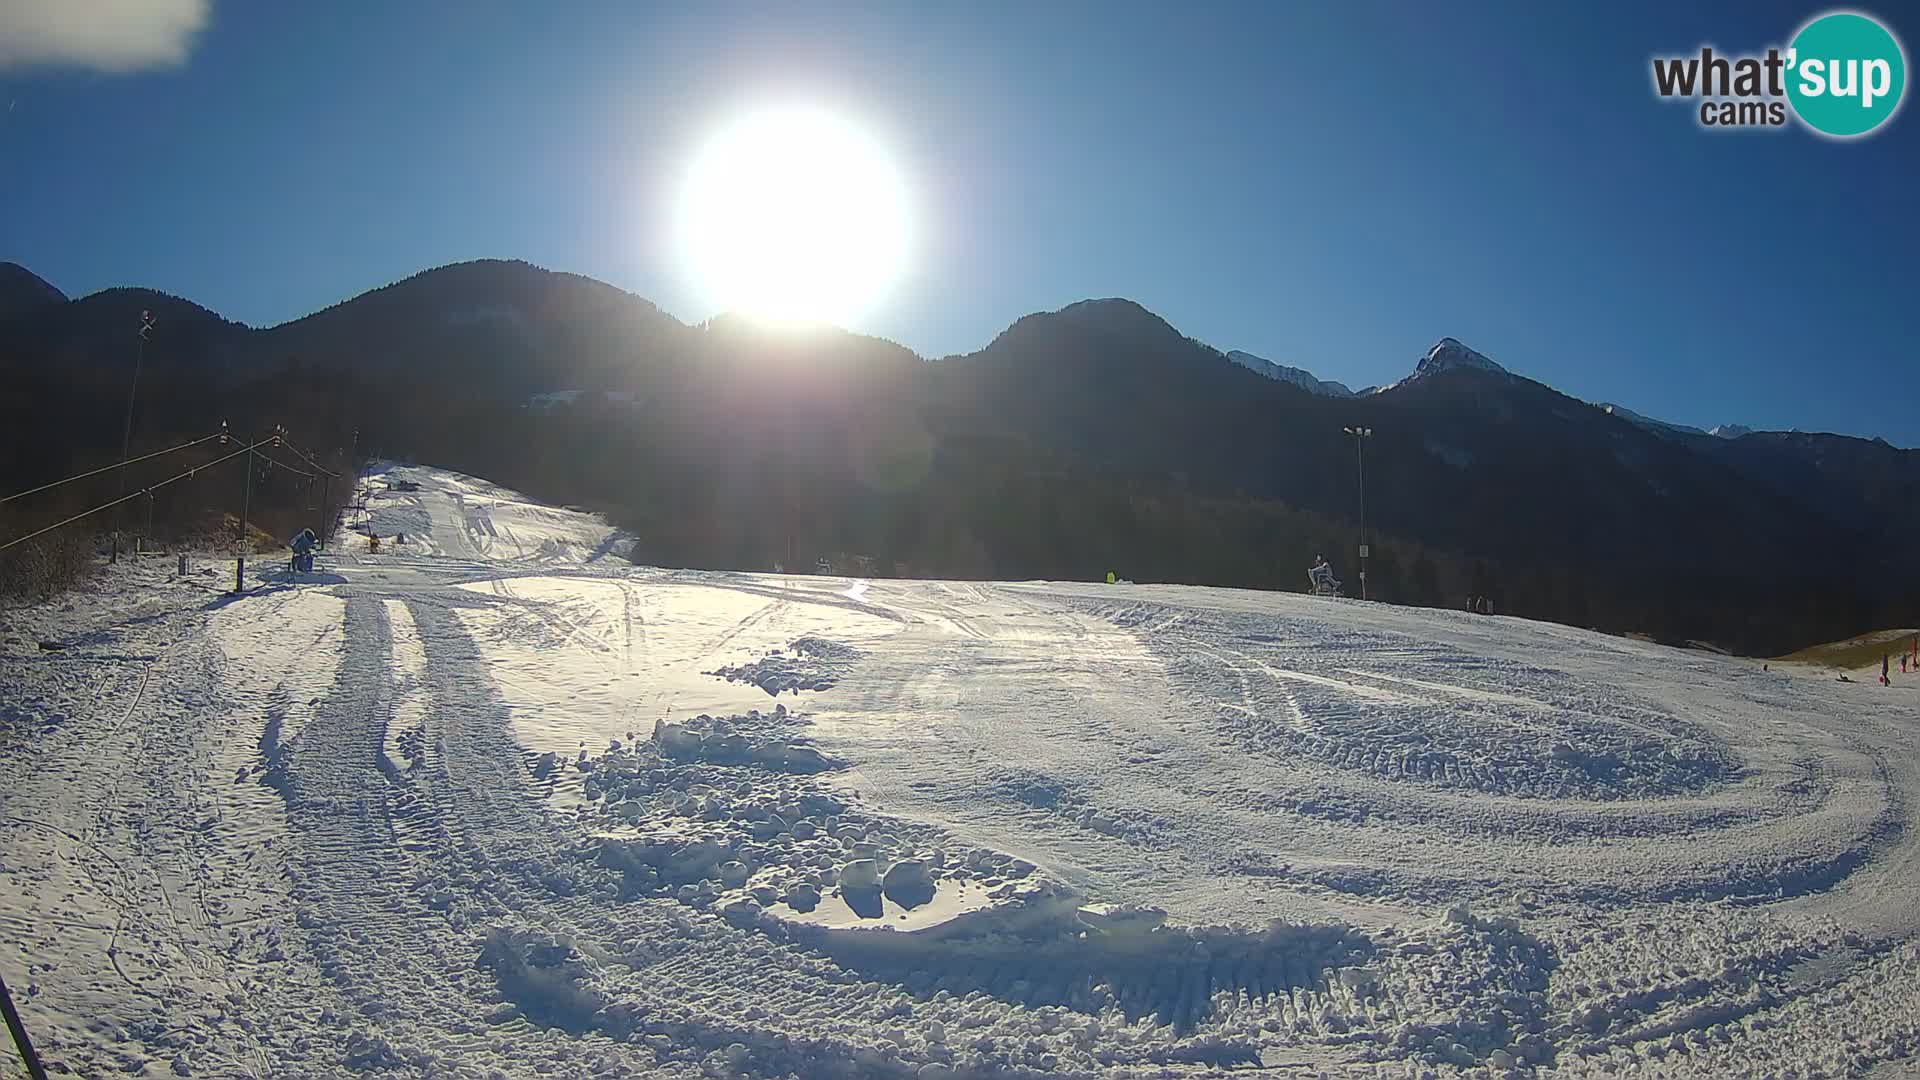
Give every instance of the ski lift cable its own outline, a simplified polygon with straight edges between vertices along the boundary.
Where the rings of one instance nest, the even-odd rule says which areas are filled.
[[[254,445],[276,448],[284,447],[292,449],[286,439],[284,429],[277,426]],[[275,459],[263,450],[256,454],[267,461],[270,465],[310,479],[318,478],[315,473],[289,466]]]
[[[0,503],[8,502],[129,465],[182,450],[219,438],[219,433],[215,433],[173,447],[117,462],[102,467],[0,498]]]
[[[0,552],[102,511],[135,499],[150,495],[155,490],[244,454],[255,451],[269,440],[264,439],[252,446],[244,447],[204,465],[195,466],[171,477],[134,492],[130,493],[24,535],[0,544]]]
[[[257,456],[265,460],[273,466],[291,473],[312,479],[317,477],[315,473],[285,465],[263,451],[258,451]]]
[[[289,450],[325,475],[337,478],[339,474],[324,467],[317,461],[283,437],[282,445]]]

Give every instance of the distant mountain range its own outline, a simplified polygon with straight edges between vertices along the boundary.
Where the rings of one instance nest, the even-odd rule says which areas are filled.
[[[1356,392],[1339,382],[1319,379],[1314,373],[1303,368],[1288,366],[1238,349],[1225,354],[1233,362],[1266,377],[1297,386],[1310,392],[1333,398],[1347,398],[1378,393],[1381,387],[1369,387]],[[1508,375],[1501,366],[1453,338],[1444,338],[1417,363],[1412,378],[1450,368],[1466,367]],[[1725,424],[1705,429],[1654,419],[1617,404],[1597,403],[1600,409],[1658,434],[1701,435],[1734,438],[1753,433],[1754,429],[1738,424]]]
[[[1410,553],[1372,578],[1387,598],[1458,605],[1468,590],[1500,594],[1508,611],[1773,652],[1913,619],[1920,591],[1905,585],[1905,548],[1920,531],[1920,452],[1843,435],[1689,428],[1578,400],[1518,374],[1453,338],[1441,338],[1398,383],[1360,391],[1245,352],[1222,352],[1188,337],[1129,299],[1091,300],[1019,319],[978,352],[929,362],[897,344],[833,329],[784,333],[733,316],[687,326],[640,298],[595,280],[515,262],[481,261],[431,270],[276,327],[252,330],[180,298],[147,289],[114,289],[71,300],[20,266],[0,265],[0,372],[118,370],[129,363],[140,310],[157,318],[144,358],[152,371],[212,381],[318,367],[357,381],[353,409],[370,444],[407,448],[453,467],[533,470],[535,457],[503,455],[509,428],[570,449],[532,475],[495,477],[537,486],[548,474],[568,497],[636,505],[679,559],[746,565],[765,557],[750,523],[756,507],[791,506],[803,456],[810,503],[842,508],[811,526],[848,550],[914,552],[923,567],[1009,576],[1092,576],[1111,568],[1135,578],[1294,587],[1312,548],[1325,546],[1350,580],[1359,509],[1351,425],[1366,425],[1366,516],[1379,548]],[[1046,485],[1024,520],[985,527],[997,485]],[[600,481],[575,477],[581,456],[615,452],[645,459]],[[1262,539],[1255,519],[1284,507],[1322,518],[1289,520],[1300,537]],[[978,501],[950,507],[923,490],[939,482]],[[704,514],[708,539],[663,537]],[[929,538],[941,529],[975,539],[940,548]]]

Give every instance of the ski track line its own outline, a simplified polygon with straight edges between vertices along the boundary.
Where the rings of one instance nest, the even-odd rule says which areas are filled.
[[[1617,804],[1584,804],[1576,800],[1546,802],[1525,800],[1514,802],[1497,798],[1494,802],[1482,804],[1476,800],[1464,802],[1432,786],[1439,773],[1416,761],[1402,753],[1364,753],[1359,763],[1362,773],[1352,771],[1351,751],[1342,749],[1339,742],[1327,744],[1330,749],[1341,751],[1319,766],[1329,770],[1322,782],[1338,785],[1336,790],[1353,792],[1345,797],[1364,800],[1360,805],[1372,804],[1390,820],[1398,820],[1403,830],[1416,821],[1446,822],[1442,808],[1450,805],[1491,809],[1506,801],[1513,811],[1539,817],[1542,823],[1557,820],[1556,831],[1579,825],[1583,817],[1592,817],[1592,827],[1610,831],[1617,826],[1606,826],[1608,820],[1617,820],[1615,811],[1632,811],[1643,815],[1659,808],[1660,804],[1643,808]],[[1680,813],[1690,813],[1703,824],[1709,819],[1699,815],[1715,815],[1715,803],[1726,802],[1728,809],[1740,814],[1713,828],[1722,830],[1723,842],[1732,846],[1725,857],[1732,861],[1727,880],[1737,882],[1753,869],[1733,870],[1746,856],[1739,854],[1739,847],[1753,845],[1752,850],[1758,852],[1780,844],[1778,839],[1768,839],[1770,823],[1778,822],[1796,830],[1820,828],[1820,815],[1826,804],[1824,796],[1812,806],[1789,806],[1770,799],[1744,805],[1739,802],[1741,786],[1736,785],[1726,796],[1715,796],[1670,804]],[[1672,817],[1665,831],[1655,826],[1655,819],[1642,818],[1645,839],[1628,842],[1645,851],[1639,858],[1658,859],[1660,852],[1652,838],[1666,831],[1693,831],[1686,826],[1687,817]],[[1857,823],[1838,832],[1828,831],[1827,837],[1846,837],[1850,827],[1856,846],[1854,852],[1872,851],[1873,816],[1858,812],[1847,820]],[[1462,777],[1483,788],[1502,783],[1485,774],[1479,765],[1462,762]],[[1200,645],[1189,635],[1180,647],[1188,654],[1207,655],[1216,660],[1225,659]],[[1346,731],[1349,720],[1342,718],[1340,724],[1327,734],[1336,740],[1348,741],[1365,730]],[[1835,857],[1834,867],[1839,872],[1860,855],[1843,852]],[[1246,693],[1243,682],[1239,705],[1222,700],[1218,706],[1246,712]],[[1694,880],[1703,883],[1710,880],[1712,865],[1696,869]],[[1750,818],[1743,831],[1726,831],[1729,825],[1738,823],[1741,817]],[[1814,874],[1812,887],[1819,888],[1820,872],[1816,864],[1806,872]],[[1760,793],[1758,782],[1748,781],[1744,786],[1755,795]],[[1491,715],[1479,720],[1505,723],[1507,718]],[[1450,760],[1446,765],[1449,782],[1453,776],[1453,764]],[[1486,845],[1489,838],[1475,835],[1475,843]],[[1623,723],[1618,717],[1601,718],[1612,724]],[[1460,824],[1477,829],[1470,818]],[[1529,859],[1515,855],[1517,862],[1524,865]],[[1361,778],[1371,773],[1376,779],[1363,782]],[[1534,860],[1553,849],[1533,855]],[[1418,816],[1409,818],[1408,811],[1416,811]],[[1883,793],[1889,786],[1883,782],[1880,789]],[[1450,824],[1445,832],[1453,832],[1455,827]]]
[[[775,598],[742,618],[729,628],[704,645],[701,650],[709,656],[714,656],[742,634],[786,609],[792,602],[784,598]]]
[[[72,864],[89,887],[114,913],[103,952],[108,967],[142,1000],[192,1001],[203,986],[218,986],[236,1001],[242,993],[233,964],[217,940],[227,934],[206,904],[207,865],[219,846],[208,827],[218,820],[217,802],[207,789],[204,701],[191,696],[205,673],[177,671],[182,641],[196,642],[195,656],[204,654],[204,627],[215,606],[194,604],[121,620],[88,633],[166,635],[125,694],[103,686],[90,696],[96,707],[41,750],[55,759],[77,756],[78,763],[54,768],[60,787],[36,793],[31,784],[8,791],[8,808],[38,807],[37,813],[71,821],[79,831],[15,813],[8,818],[70,842],[72,853],[54,843],[54,859]],[[225,1049],[210,1049],[201,1063],[251,1075],[265,1075],[258,1039],[240,1032],[227,1048],[240,1057],[224,1058]],[[125,962],[138,956],[143,978]],[[168,691],[156,701],[156,681]]]
[[[856,961],[794,946],[671,890],[621,893],[620,874],[602,863],[616,820],[545,809],[488,643],[461,610],[497,602],[530,615],[510,632],[608,667],[651,657],[644,601],[624,577],[552,569],[621,591],[618,641],[599,593],[584,589],[534,602],[510,580],[556,550],[533,554],[489,517],[503,489],[446,483],[420,503],[449,547],[521,556],[517,560],[403,558],[342,586],[269,592],[225,608],[255,622],[224,666],[218,649],[172,628],[170,645],[88,677],[90,700],[36,740],[33,763],[0,795],[0,820],[17,826],[6,852],[52,864],[33,882],[86,898],[77,921],[115,946],[97,965],[74,967],[122,1000],[101,1036],[59,1048],[86,1075],[165,1071],[174,1048],[191,1053],[192,1073],[254,1076],[1030,1076],[1054,1065],[1038,1055],[1089,1023],[1077,1075],[1102,1076],[1121,1067],[1181,1076],[1263,1063],[1272,1074],[1502,1074],[1503,1057],[1548,1054],[1549,1073],[1859,1075],[1920,1046],[1920,847],[1911,833],[1912,727],[1858,690],[1810,692],[1741,680],[1730,665],[1686,663],[1513,623],[1202,590],[1175,595],[1069,584],[875,582],[860,600],[822,592],[805,578],[774,588],[717,576],[662,574],[659,583],[732,589],[766,599],[702,647],[715,655],[755,629],[790,629],[797,603],[863,610],[903,625],[864,652],[852,674],[817,696],[814,737],[850,766],[823,782],[873,796],[841,820],[947,836],[1035,863],[1094,899],[1163,905],[1184,921],[1341,920],[1364,928],[1352,968],[1322,970],[1311,952],[1284,954],[1273,972],[1234,971],[1234,946],[1163,987],[1158,978],[1005,953],[1037,945],[1022,936]],[[284,738],[283,822],[269,853],[225,840],[218,741],[314,693],[292,739]],[[571,1028],[548,1013],[555,988],[516,985],[481,961],[490,940],[530,940],[577,965],[580,989],[605,1009]],[[326,596],[321,642],[341,633],[337,666],[274,696],[275,668],[297,652],[259,644],[303,622],[270,617]],[[728,800],[794,797],[742,765],[683,768],[639,756]],[[1183,1032],[1092,1012],[1077,998],[1106,978],[1134,1013],[1147,996],[1181,1002]],[[253,875],[284,866],[261,910],[215,910],[239,858]],[[264,938],[285,923],[286,960],[260,958]],[[957,980],[953,997],[904,992],[930,980]],[[670,818],[632,839],[657,844],[680,828]],[[129,654],[162,633],[126,625]],[[91,666],[35,688],[49,700]],[[768,848],[740,841],[740,857],[766,859]]]
[[[289,771],[289,805],[302,866],[299,897],[318,936],[316,955],[371,1028],[399,1047],[486,1061],[495,1030],[506,1030],[555,1054],[579,1049],[574,1036],[530,1025],[491,1030],[473,1021],[499,999],[488,978],[472,970],[473,928],[484,925],[530,926],[609,949],[624,941],[675,942],[692,912],[672,902],[635,902],[612,908],[592,898],[557,896],[550,891],[553,855],[571,842],[529,790],[520,750],[509,732],[506,706],[490,688],[480,651],[452,611],[438,604],[408,601],[426,653],[432,734],[445,747],[440,762],[417,780],[431,816],[432,849],[413,861],[400,858],[382,821],[397,806],[374,761],[393,698],[384,680],[390,637],[384,610],[376,601],[356,597],[347,608],[350,647],[334,689],[309,724]],[[760,1036],[773,1021],[745,1002],[710,1004],[708,1014],[685,1015],[686,984],[705,984],[719,972],[735,973],[723,985],[789,985],[802,968],[768,964],[739,953],[732,930],[711,937],[711,929],[686,942],[681,959],[642,965],[622,981],[623,996],[647,1014],[680,1015],[670,1026],[686,1053]],[[594,1052],[629,1059],[629,1067],[651,1072],[666,1064],[652,1048],[595,1041]],[[862,1048],[826,1038],[820,1061],[843,1060]],[[601,976],[620,979],[619,969],[596,965]],[[814,986],[803,993],[818,1001],[826,989]],[[468,928],[464,933],[448,922],[449,914]]]
[[[621,673],[606,657],[623,652],[605,640],[582,627],[573,619],[555,610],[551,602],[534,600],[522,597],[513,591],[506,577],[491,578],[491,587],[495,594],[535,616],[565,636],[580,641],[596,654],[596,659],[610,672],[617,674]]]

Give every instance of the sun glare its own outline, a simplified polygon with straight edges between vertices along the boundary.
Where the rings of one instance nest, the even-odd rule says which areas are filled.
[[[831,112],[803,107],[760,111],[739,118],[712,137],[699,151],[687,176],[678,216],[687,263],[710,304],[776,321],[843,323],[860,315],[881,296],[901,271],[908,243],[908,211],[903,182],[882,146]]]

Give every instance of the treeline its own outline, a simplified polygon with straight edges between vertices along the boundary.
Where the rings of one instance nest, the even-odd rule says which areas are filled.
[[[775,379],[727,394],[669,394],[638,402],[587,392],[571,403],[538,409],[450,386],[441,391],[442,407],[369,421],[374,446],[485,477],[549,501],[597,510],[637,535],[636,560],[671,567],[809,571],[822,556],[845,573],[933,578],[1099,580],[1109,571],[1137,581],[1301,591],[1315,554],[1332,559],[1349,595],[1359,595],[1355,552],[1361,536],[1354,521],[1265,498],[1202,491],[1180,472],[1098,462],[1018,435],[947,430],[886,386],[864,395],[821,375],[826,384],[798,394]],[[1685,643],[1697,639],[1752,653],[1780,653],[1794,642],[1847,636],[1892,615],[1894,603],[1815,577],[1757,582],[1748,572],[1700,570],[1698,563],[1587,564],[1544,550],[1534,557],[1446,550],[1393,531],[1374,531],[1368,595],[1390,603],[1458,609],[1482,595],[1501,613]],[[421,393],[396,382],[372,400],[405,403]]]
[[[144,376],[133,426],[135,456],[231,425],[236,440],[286,424],[292,440],[333,471],[348,474],[357,422],[362,452],[403,455],[473,473],[552,502],[597,510],[640,537],[634,557],[646,563],[689,568],[809,570],[824,556],[839,569],[877,576],[1099,580],[1109,571],[1139,581],[1300,591],[1315,555],[1331,557],[1349,595],[1358,595],[1355,522],[1267,498],[1199,489],[1185,473],[1098,461],[1024,436],[950,424],[915,401],[910,371],[874,381],[865,371],[768,367],[747,383],[720,365],[636,398],[592,392],[548,409],[532,408],[482,383],[365,375],[340,365],[295,359],[266,378],[234,380],[179,364]],[[1457,609],[1484,595],[1498,612],[1681,642],[1700,639],[1755,653],[1847,635],[1896,617],[1899,593],[1880,598],[1813,575],[1756,586],[1750,574],[1654,564],[1623,567],[1450,550],[1389,530],[1373,534],[1368,595],[1386,602]],[[116,461],[127,373],[88,369],[56,373],[15,366],[0,370],[0,456],[6,494]],[[114,527],[150,547],[234,548],[246,474],[234,459],[0,557],[0,589],[19,598],[93,563]],[[350,491],[296,473],[313,470],[288,450],[256,457],[250,522],[265,543],[335,519]],[[0,507],[0,543],[120,495],[118,471]],[[126,469],[125,491],[137,491],[232,450],[209,444]]]
[[[179,549],[239,551],[244,507],[253,550],[268,550],[302,527],[323,531],[351,497],[352,379],[337,371],[292,371],[261,380],[223,381],[202,373],[175,368],[143,373],[133,417],[131,459],[201,439],[196,445],[0,504],[0,545],[83,513],[79,520],[0,552],[0,601],[33,601],[65,587],[118,545],[125,553]],[[130,369],[50,372],[23,365],[0,365],[0,497],[119,463]],[[275,425],[286,425],[288,441],[313,457],[319,469],[284,446],[236,456],[236,451],[270,434]],[[219,431],[223,420],[231,427],[229,440],[203,438]],[[133,497],[107,510],[84,513],[129,495]]]
[[[1099,580],[1109,571],[1137,581],[1301,591],[1316,554],[1332,558],[1350,596],[1360,592],[1354,557],[1360,534],[1354,522],[1264,499],[1196,493],[1179,474],[1096,465],[1022,438],[978,434],[942,435],[887,409],[857,417],[741,415],[744,404],[716,413],[688,409],[684,401],[626,402],[591,394],[543,410],[476,397],[410,421],[373,422],[373,444],[391,452],[473,473],[548,501],[596,509],[638,536],[636,560],[670,567],[809,571],[823,556],[844,572],[931,578]],[[1592,594],[1583,577],[1565,568],[1509,566],[1375,532],[1367,586],[1373,599],[1419,606],[1461,608],[1471,596],[1489,596],[1497,610],[1590,625],[1644,626],[1654,607]],[[405,390],[380,399],[406,400]]]

